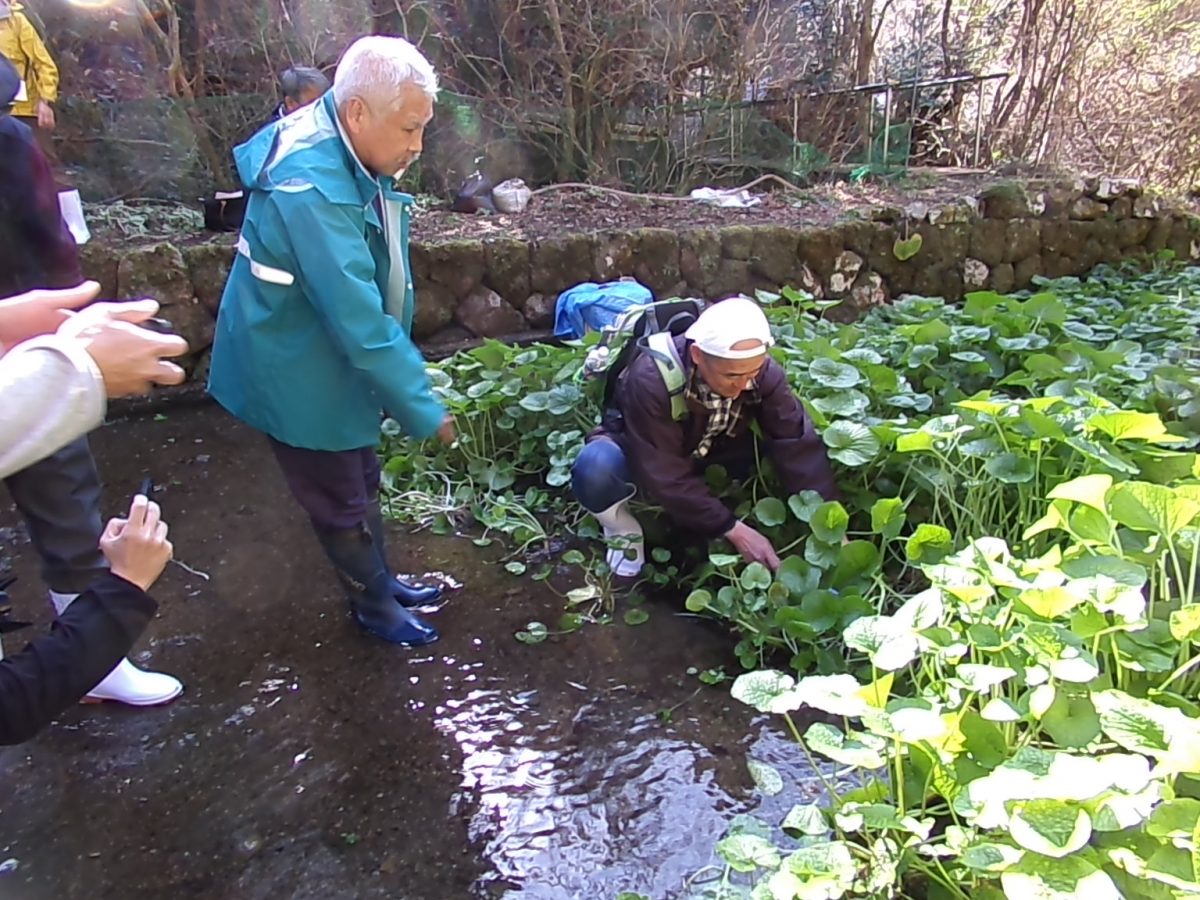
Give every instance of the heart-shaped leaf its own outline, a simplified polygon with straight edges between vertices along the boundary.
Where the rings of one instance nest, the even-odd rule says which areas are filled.
[[[831,580],[832,587],[840,589],[855,579],[876,574],[880,560],[879,549],[873,542],[864,540],[854,540],[839,547],[837,561]]]
[[[792,677],[776,670],[760,670],[743,674],[737,677],[731,689],[731,696],[735,699],[747,704],[764,713],[779,713],[792,711],[800,708],[801,701],[793,692],[795,681]]]
[[[820,580],[820,572],[799,556],[789,556],[782,561],[775,577],[777,582],[786,587],[791,598],[798,601],[816,589]]]
[[[740,872],[751,872],[760,867],[774,869],[780,864],[780,856],[778,850],[768,841],[761,837],[747,834],[739,834],[725,838],[716,845],[715,849],[718,855],[734,870]]]
[[[1122,896],[1109,875],[1077,855],[1059,859],[1037,853],[1027,853],[1018,864],[1000,875],[1005,897],[1013,898],[1036,898],[1040,900],[1074,900],[1084,896],[1090,900],[1122,900]]]
[[[862,375],[855,366],[845,363],[841,363],[829,358],[822,357],[813,361],[809,366],[809,375],[813,380],[827,388],[840,389],[846,389],[854,387],[862,381]]]
[[[745,590],[766,590],[771,586],[772,578],[770,571],[761,563],[755,562],[749,564],[742,573],[739,580],[741,587]]]
[[[910,562],[923,564],[937,562],[953,549],[952,535],[947,528],[923,521],[907,541],[905,547],[906,556]]]
[[[906,239],[897,238],[893,246],[893,253],[896,258],[901,261],[906,261],[914,257],[920,250],[923,244],[923,236],[919,233],[915,233]]]
[[[636,607],[628,610],[623,614],[623,619],[626,624],[632,626],[637,626],[649,621],[650,615],[644,608]]]
[[[781,825],[782,830],[794,837],[809,836],[818,836],[827,834],[829,830],[829,825],[820,807],[815,804],[795,805],[787,815]]]
[[[772,527],[783,524],[787,518],[787,509],[782,500],[774,497],[767,497],[758,501],[754,508],[755,517],[763,526]]]
[[[835,544],[841,541],[845,535],[849,522],[849,515],[840,502],[830,501],[821,505],[812,516],[810,523],[814,536],[819,540],[827,544]]]
[[[1036,473],[1035,466],[1030,458],[1009,452],[1000,454],[989,459],[985,464],[985,470],[1000,482],[1008,484],[1017,484],[1032,481]]]
[[[894,498],[880,498],[871,507],[871,527],[873,532],[889,539],[897,538],[904,524],[906,517],[906,512],[903,500]]]
[[[806,490],[792,496],[788,500],[788,508],[799,521],[808,523],[816,511],[825,502],[817,491]]]
[[[828,449],[830,457],[850,467],[859,467],[871,462],[879,453],[880,445],[878,440],[866,425],[843,420],[834,423],[822,433],[822,438]]]
[[[770,765],[754,759],[747,759],[747,768],[756,786],[767,796],[775,796],[783,791],[784,785],[782,777],[776,768]]]
[[[885,763],[885,758],[882,752],[885,745],[883,739],[867,734],[852,734],[848,736],[834,726],[823,723],[817,723],[809,727],[804,736],[805,741],[811,750],[843,764],[870,769],[881,768]]]
[[[534,621],[527,624],[525,629],[516,633],[515,637],[518,641],[528,644],[537,644],[546,640],[548,636],[548,628],[541,622]]]
[[[1090,816],[1083,808],[1059,800],[1049,799],[1036,799],[1016,804],[1010,822],[1010,834],[1019,845],[1041,855],[1061,859],[1081,849],[1088,841],[1092,833]]]

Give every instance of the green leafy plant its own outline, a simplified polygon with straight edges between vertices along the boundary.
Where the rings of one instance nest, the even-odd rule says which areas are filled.
[[[392,421],[384,422],[383,479],[391,514],[428,525],[447,533],[468,522],[481,526],[484,535],[496,531],[514,540],[520,549],[546,544],[550,537],[545,521],[549,513],[571,519],[561,487],[569,481],[570,466],[595,418],[593,405],[573,379],[579,368],[581,350],[576,346],[554,347],[542,344],[520,349],[491,341],[430,368],[435,391],[454,416],[460,437],[451,448],[432,441],[416,444],[402,439],[399,427]]]
[[[775,573],[715,546],[702,553],[651,543],[646,582],[683,593],[688,611],[725,620],[738,632],[737,657],[747,669],[785,660],[799,675],[754,670],[734,680],[734,695],[762,712],[780,714],[825,785],[826,802],[797,806],[775,826],[742,818],[716,849],[723,864],[698,896],[766,899],[906,896],[928,898],[1186,897],[1200,892],[1200,604],[1196,603],[1200,486],[1196,449],[1200,432],[1200,271],[1165,265],[1149,273],[1099,269],[1087,280],[1038,281],[1034,291],[1008,296],[978,291],[955,306],[937,298],[905,297],[846,326],[823,317],[830,303],[791,289],[762,297],[778,339],[773,352],[801,397],[838,470],[842,500],[779,492],[765,460],[756,478],[738,486],[714,468],[708,478],[737,514],[770,537],[783,562]],[[530,644],[614,617],[612,584],[597,541],[585,552],[557,541],[566,531],[591,542],[600,536],[564,493],[571,463],[598,414],[595,390],[579,384],[580,346],[512,348],[491,342],[432,367],[436,388],[461,424],[456,447],[388,441],[384,471],[391,512],[442,530],[468,529],[481,541],[500,534],[510,545],[509,571],[545,579],[552,559],[579,569],[581,585],[564,593],[565,611],[557,629],[532,621],[516,637]],[[779,774],[754,760],[750,775],[765,794],[783,788]],[[631,625],[645,621],[648,611],[631,597],[622,615]],[[724,671],[700,674],[703,684],[722,682]]]
[[[653,545],[645,580],[653,587],[692,592],[692,610],[725,619],[742,633],[737,655],[749,666],[782,649],[799,671],[845,672],[837,630],[868,608],[878,614],[902,601],[920,583],[919,567],[960,546],[969,535],[994,534],[1018,548],[1044,494],[1080,475],[1101,473],[1165,484],[1189,473],[1200,422],[1199,272],[1168,266],[1146,274],[1099,269],[1087,280],[1040,281],[1035,292],[1008,296],[978,291],[956,306],[937,298],[906,297],[848,326],[822,317],[831,304],[790,288],[761,296],[779,340],[773,352],[804,402],[838,470],[844,498],[812,522],[814,497],[783,498],[765,464],[756,479],[738,487],[719,474],[712,482],[737,512],[771,537],[784,559],[783,576],[793,587],[816,574],[813,597],[754,571],[747,575],[737,558]],[[445,531],[471,530],[480,541],[501,535],[535,578],[547,577],[546,554],[571,553],[585,583],[600,588],[602,621],[613,607],[601,557],[566,548],[565,531],[590,542],[600,537],[597,528],[564,491],[572,461],[599,415],[596,387],[578,384],[582,346],[514,348],[490,342],[431,367],[436,388],[460,422],[461,439],[453,448],[391,440],[399,428],[387,423],[384,474],[389,513]],[[830,537],[839,529],[824,517],[833,512],[845,519],[846,549]],[[818,614],[826,603],[838,610],[837,617]]]
[[[885,608],[896,594],[885,560],[892,559],[901,565],[906,553],[918,552],[899,538],[906,516],[899,499],[882,499],[873,506],[868,529],[861,534],[850,530],[850,516],[841,502],[825,502],[814,492],[804,492],[784,502],[774,497],[759,499],[748,515],[758,529],[773,538],[783,561],[774,574],[759,562],[744,566],[737,554],[713,552],[695,574],[697,586],[684,602],[688,611],[713,613],[732,622],[744,636],[735,649],[746,668],[758,665],[771,650],[788,650],[792,666],[800,670],[843,671],[846,664],[837,650],[839,631],[855,618]],[[908,542],[928,540],[924,531],[909,538]]]
[[[1169,486],[1087,475],[1056,487],[1048,512],[1029,531],[1059,533],[1071,539],[1035,558],[1017,558],[1000,538],[980,538],[942,561],[921,566],[930,585],[888,615],[861,616],[842,630],[844,644],[870,664],[865,674],[810,675],[799,679],[771,670],[741,675],[732,695],[763,712],[781,714],[817,773],[822,756],[861,776],[850,790],[827,779],[829,806],[788,816],[809,824],[790,853],[767,840],[749,859],[724,842],[717,847],[731,871],[751,873],[758,885],[753,896],[788,898],[896,895],[938,897],[1190,897],[1200,890],[1200,710],[1191,698],[1198,684],[1196,575],[1200,553],[1200,483]],[[806,707],[832,717],[800,731],[791,714]]]

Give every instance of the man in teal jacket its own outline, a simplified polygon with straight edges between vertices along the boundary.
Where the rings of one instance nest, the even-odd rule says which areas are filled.
[[[372,36],[352,43],[339,63],[332,91],[305,109],[266,128],[235,150],[237,167],[249,198],[237,256],[222,298],[212,356],[209,392],[231,413],[267,435],[291,491],[309,515],[318,538],[347,591],[355,618],[369,632],[394,642],[417,646],[437,640],[437,632],[409,610],[436,599],[436,589],[409,585],[395,578],[387,566],[378,496],[380,473],[376,450],[383,409],[413,438],[454,441],[454,422],[432,393],[423,358],[410,338],[414,294],[407,256],[410,196],[396,192],[393,183],[420,154],[423,129],[432,116],[438,81],[430,64],[413,45],[398,37]]]

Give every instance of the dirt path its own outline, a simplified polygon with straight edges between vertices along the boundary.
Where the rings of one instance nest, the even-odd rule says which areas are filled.
[[[788,744],[757,725],[723,688],[702,690],[685,669],[728,664],[729,640],[714,628],[661,605],[647,625],[600,627],[530,648],[511,638],[528,620],[556,621],[562,602],[544,587],[511,577],[468,541],[392,532],[397,561],[412,571],[447,570],[467,583],[436,619],[445,637],[428,652],[402,650],[362,636],[348,620],[336,585],[260,438],[208,405],[107,426],[92,438],[111,506],[116,507],[147,473],[155,478],[180,560],[211,575],[210,582],[172,566],[156,591],[163,609],[134,653],[140,662],[181,676],[188,690],[178,702],[160,711],[78,706],[31,743],[0,752],[0,860],[17,859],[17,870],[0,876],[0,896],[7,898],[408,898],[599,898],[638,888],[656,898],[672,896],[687,875],[709,862],[710,848],[733,814],[752,807],[743,751],[787,763]],[[36,569],[11,508],[0,511],[5,547],[21,580],[14,594],[18,611],[47,621]],[[787,797],[769,801],[781,818]],[[683,703],[665,722],[660,710]]]

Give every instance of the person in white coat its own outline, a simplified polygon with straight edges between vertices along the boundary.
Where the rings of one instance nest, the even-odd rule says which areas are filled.
[[[97,427],[104,418],[108,398],[146,393],[152,385],[180,383],[185,373],[167,359],[187,352],[185,340],[137,327],[159,309],[153,299],[123,304],[96,304],[75,312],[95,298],[99,286],[90,282],[62,291],[38,290],[0,301],[0,402],[5,413],[0,419],[0,479],[18,473]],[[69,705],[81,699],[120,665],[158,608],[148,591],[171,557],[172,547],[157,505],[144,495],[135,496],[126,516],[110,520],[99,538],[99,549],[109,565],[58,616],[51,631],[35,639],[19,653],[0,660],[0,744],[15,744],[30,738]],[[7,601],[8,582],[0,586],[0,597]]]

